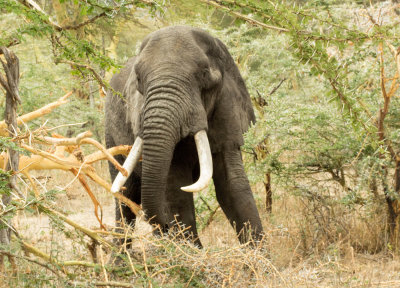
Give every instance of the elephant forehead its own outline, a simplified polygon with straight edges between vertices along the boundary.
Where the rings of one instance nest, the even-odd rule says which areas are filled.
[[[194,59],[193,55],[194,56],[200,57],[203,51],[196,42],[192,34],[191,33],[176,31],[167,31],[170,33],[159,33],[150,38],[147,42],[147,45],[143,49],[141,53],[147,56],[151,56],[151,59],[157,60],[164,59],[170,57],[185,58],[183,57],[188,56],[192,59]]]

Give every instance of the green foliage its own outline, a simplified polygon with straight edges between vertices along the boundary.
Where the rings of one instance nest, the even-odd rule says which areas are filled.
[[[197,194],[194,198],[195,204],[195,212],[197,219],[197,227],[200,231],[207,227],[211,222],[214,218],[214,216],[219,206],[218,202],[216,201],[215,192],[213,185],[210,186],[206,193]]]
[[[242,70],[252,96],[261,95],[268,104],[264,107],[258,123],[249,131],[244,151],[251,152],[263,139],[268,138],[271,151],[267,157],[250,168],[258,180],[263,179],[258,171],[271,172],[286,182],[294,177],[311,175],[316,173],[327,172],[331,174],[333,179],[343,183],[345,179],[338,175],[338,171],[349,168],[358,170],[357,161],[368,161],[372,167],[380,167],[373,164],[381,162],[381,155],[388,153],[385,144],[378,139],[376,122],[370,118],[378,114],[381,105],[379,63],[376,51],[378,42],[383,40],[396,42],[397,29],[389,20],[378,25],[362,26],[353,21],[356,8],[347,5],[335,6],[313,2],[291,5],[291,2],[249,1],[220,1],[223,5],[243,14],[252,13],[252,17],[267,24],[284,30],[284,34],[261,32],[259,28],[231,28],[224,32],[228,36],[225,40],[233,49],[240,67],[244,58]],[[397,124],[389,118],[386,122],[388,136],[393,142],[398,142]],[[399,101],[396,99],[391,102],[390,117],[397,117]],[[283,79],[288,79],[277,92],[268,96],[269,91]],[[391,57],[387,50],[384,57]],[[338,109],[333,110],[335,102]],[[374,19],[375,15],[371,15],[369,19]]]
[[[0,199],[4,199],[4,196],[10,196],[12,191],[11,187],[10,186],[10,178],[12,175],[12,171],[5,171],[1,169],[0,170]],[[7,225],[8,221],[14,217],[15,215],[16,210],[12,206],[8,205],[6,206],[3,204],[2,210],[0,210],[2,212],[0,215],[0,230],[3,229],[7,229]]]
[[[70,64],[73,72],[84,77],[94,75],[95,71],[107,71],[111,69],[120,67],[111,58],[106,56],[101,46],[101,38],[95,36],[99,30],[94,29],[96,26],[96,21],[90,21],[93,19],[100,19],[106,22],[99,22],[103,25],[112,25],[117,15],[121,17],[130,13],[132,7],[150,7],[150,13],[155,13],[162,8],[158,5],[141,1],[135,1],[131,2],[121,1],[106,2],[102,1],[60,1],[60,5],[72,5],[64,12],[70,15],[77,15],[73,22],[68,25],[59,24],[53,21],[45,9],[41,11],[28,6],[24,1],[18,1],[0,0],[0,6],[3,13],[12,15],[14,23],[20,25],[15,25],[4,31],[5,33],[0,38],[0,46],[8,46],[17,43],[29,41],[29,37],[33,37],[39,39],[50,39],[52,51],[55,63],[61,63],[66,62]]]
[[[6,149],[11,149],[25,155],[29,155],[31,154],[27,151],[19,147],[15,142],[11,141],[13,139],[10,137],[6,137],[0,136],[0,152],[3,152],[8,150]]]
[[[11,189],[9,185],[10,179],[10,178],[12,175],[12,171],[8,171],[0,170],[0,195],[10,195]]]

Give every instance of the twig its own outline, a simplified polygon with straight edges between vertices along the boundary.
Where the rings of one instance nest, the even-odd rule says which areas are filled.
[[[279,83],[277,86],[275,86],[269,94],[269,96],[273,95],[280,87],[283,83],[283,82],[287,80],[287,78],[283,78]]]
[[[113,196],[118,199],[123,203],[128,206],[131,210],[136,216],[140,216],[143,212],[140,206],[132,201],[128,198],[121,194],[122,193],[116,192],[118,193],[113,193]],[[85,171],[86,174],[94,181],[102,186],[109,192],[111,191],[111,185],[96,174],[95,172],[91,171]]]
[[[126,241],[128,232],[130,231],[131,227],[132,226],[128,226],[128,229],[126,229],[126,234],[125,232],[123,236],[124,238],[124,246],[123,244],[124,253],[126,254],[129,261],[129,266],[130,264],[131,269],[135,275],[136,277],[137,275],[137,273],[135,267],[134,267],[132,259],[130,254],[128,250],[127,249]]]
[[[37,3],[32,0],[22,0],[18,1],[27,7],[32,9],[36,11],[40,14],[42,14],[45,18],[44,22],[48,22],[46,23],[54,27],[57,31],[61,31],[62,29],[62,27],[55,22],[53,22],[50,18],[40,7]]]
[[[214,1],[206,0],[199,0],[202,2],[216,7],[219,9],[227,11],[232,14],[239,18],[244,20],[249,23],[255,26],[259,26],[260,27],[277,31],[282,32],[289,32],[290,30],[285,28],[269,25],[266,24],[253,19],[237,12],[236,12],[229,8],[225,6],[221,5]]]
[[[165,268],[158,270],[151,275],[150,277],[153,278],[158,274],[169,270],[175,268],[184,266],[181,264],[177,264],[175,265],[169,266]]]
[[[86,282],[73,281],[70,283],[74,286],[72,287],[87,287],[89,283],[90,284],[100,287],[104,286],[119,287],[125,287],[130,288],[137,287],[134,285],[129,283],[113,281],[107,281],[109,282],[104,281],[100,281]]]
[[[44,204],[38,204],[39,209],[52,214],[59,218],[71,226],[78,230],[82,232],[94,240],[103,245],[110,248],[115,246],[114,244],[106,240],[93,231],[76,223],[65,216],[59,212],[43,205]]]
[[[203,228],[203,230],[210,225],[213,220],[216,213],[220,207],[220,205],[218,205],[212,212],[207,221],[207,222]]]
[[[108,85],[104,82],[102,78],[95,70],[95,69],[88,65],[75,62],[69,60],[59,59],[55,61],[57,62],[55,63],[63,63],[68,64],[72,66],[83,68],[92,72],[97,81],[100,85],[106,89],[108,88]]]
[[[80,163],[66,159],[62,159],[48,152],[42,151],[22,143],[21,142],[20,147],[34,154],[41,156],[50,160],[57,164],[59,164],[59,168],[57,169],[65,170],[69,170],[72,168],[80,168],[80,166],[83,166],[84,168],[93,169],[92,167],[84,163]]]
[[[141,246],[143,258],[143,263],[145,270],[147,280],[150,281],[151,278],[150,277],[148,267],[147,265],[146,252],[143,241],[141,241]],[[151,288],[151,283],[149,282],[150,285],[149,285]]]
[[[104,10],[103,12],[81,23],[74,25],[67,25],[62,27],[62,29],[67,30],[76,30],[88,24],[92,23],[98,19],[102,17],[107,16],[106,12]]]
[[[114,158],[112,154],[110,154],[106,148],[97,141],[93,139],[84,139],[83,138],[82,143],[90,144],[96,147],[97,148],[105,155],[106,159],[110,161],[125,177],[128,177],[128,173],[126,169],[121,166],[118,161]]]
[[[92,262],[80,261],[73,260],[69,261],[64,261],[62,262],[58,261],[52,257],[48,254],[44,252],[30,244],[20,239],[19,240],[20,244],[22,245],[23,249],[30,253],[31,253],[40,258],[50,263],[60,266],[78,266],[91,267],[95,267],[98,265]]]
[[[103,210],[101,205],[91,190],[84,176],[85,175],[80,174],[76,169],[72,168],[71,171],[79,180],[81,184],[84,188],[91,199],[91,200],[94,205],[95,210],[94,211],[96,217],[100,225],[101,229],[107,230],[106,229],[102,221],[103,215]],[[99,218],[98,212],[98,208],[100,208],[100,211],[101,215]]]
[[[76,145],[80,145],[82,141],[86,138],[90,137],[93,135],[91,131],[87,131],[79,134],[76,137],[72,138],[65,138],[51,137],[45,136],[35,138],[37,139],[44,142],[45,143],[55,145],[67,146]]]
[[[122,145],[118,146],[107,149],[107,153],[113,156],[118,155],[123,155],[127,156],[128,155],[131,148],[131,146],[129,145]],[[97,161],[107,159],[105,153],[104,153],[101,151],[97,151],[85,157],[86,163],[91,164]]]
[[[48,270],[55,274],[57,277],[61,278],[60,274],[55,270],[51,268],[48,264],[44,263],[41,262],[35,259],[23,256],[18,255],[2,250],[0,250],[0,253],[11,257],[16,258],[22,259],[36,264],[43,267]]]
[[[100,253],[100,257],[101,265],[103,272],[105,281],[108,282],[109,282],[108,275],[104,265],[103,249],[102,245],[100,245],[99,249]]]

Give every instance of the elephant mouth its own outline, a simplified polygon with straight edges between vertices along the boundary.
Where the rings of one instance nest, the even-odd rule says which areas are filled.
[[[208,186],[213,174],[213,167],[212,160],[211,151],[207,135],[205,130],[201,130],[194,135],[199,161],[200,167],[200,176],[198,180],[194,184],[180,188],[186,192],[197,192],[202,190]],[[133,171],[141,156],[143,148],[143,140],[139,137],[137,137],[132,148],[127,157],[122,167],[128,171],[128,176],[124,176],[121,172],[119,172],[113,183],[111,188],[111,192],[114,193],[119,192],[122,187],[125,183]]]

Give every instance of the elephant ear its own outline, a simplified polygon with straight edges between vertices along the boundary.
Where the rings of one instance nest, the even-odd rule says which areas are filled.
[[[129,111],[126,115],[126,121],[131,125],[133,133],[135,137],[139,134],[141,130],[140,123],[141,123],[140,118],[144,103],[144,98],[142,94],[137,89],[138,85],[137,76],[135,70],[134,65],[132,65],[131,71],[123,91],[123,95],[126,100],[126,111]]]
[[[211,97],[215,97],[214,107],[208,121],[208,134],[212,151],[217,152],[226,149],[237,149],[244,144],[243,134],[247,131],[251,123],[255,123],[255,116],[251,101],[250,96],[237,66],[227,48],[219,39],[209,36],[211,39],[208,44],[206,53],[212,66],[218,67],[222,75],[220,84]]]

